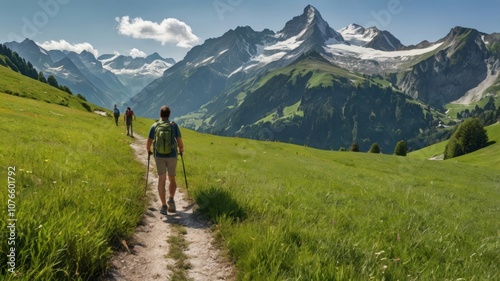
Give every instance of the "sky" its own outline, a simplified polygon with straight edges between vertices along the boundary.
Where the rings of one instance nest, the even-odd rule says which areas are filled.
[[[86,50],[98,55],[119,53],[123,55],[144,56],[157,52],[163,57],[180,61],[192,47],[203,43],[206,39],[219,37],[229,30],[241,26],[249,26],[258,32],[266,28],[277,32],[284,28],[286,22],[301,14],[306,6],[310,4],[316,8],[333,29],[338,30],[353,23],[368,27],[375,26],[382,30],[388,30],[405,45],[417,44],[425,39],[432,42],[443,38],[455,26],[474,28],[485,33],[500,32],[500,0],[309,0],[251,0],[78,0],[2,0],[0,15],[0,43],[15,41],[20,42],[27,37],[47,49],[61,49],[79,52]]]

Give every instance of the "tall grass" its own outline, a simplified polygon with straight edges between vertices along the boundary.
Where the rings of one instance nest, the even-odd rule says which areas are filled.
[[[94,280],[106,270],[108,261],[112,254],[112,246],[131,233],[143,212],[143,167],[135,160],[129,144],[133,140],[123,135],[124,128],[115,127],[113,119],[95,114],[33,100],[1,94],[0,125],[2,136],[0,140],[1,186],[6,187],[8,167],[15,167],[16,196],[15,200],[16,230],[15,244],[16,256],[15,275],[7,271],[7,254],[9,250],[7,243],[8,230],[6,226],[7,210],[7,187],[0,190],[0,207],[3,217],[0,224],[2,237],[0,247],[0,274],[3,280]]]
[[[207,212],[218,224],[219,236],[235,258],[240,280],[458,280],[494,280],[500,278],[499,214],[500,210],[500,176],[494,167],[476,167],[472,165],[445,161],[430,161],[393,156],[346,152],[330,152],[278,143],[253,141],[234,138],[221,138],[193,133],[184,129],[183,134],[186,150],[185,157],[187,174],[190,181],[190,193],[197,201],[201,210]],[[490,155],[497,160],[498,155]]]

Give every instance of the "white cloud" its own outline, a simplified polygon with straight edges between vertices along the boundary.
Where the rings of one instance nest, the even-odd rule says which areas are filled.
[[[114,18],[118,23],[118,30],[120,34],[140,39],[152,39],[161,42],[162,45],[166,45],[167,43],[171,43],[175,44],[179,47],[186,48],[191,48],[201,40],[193,33],[191,27],[185,23],[174,18],[166,18],[160,23],[144,20],[141,18],[135,18],[131,20],[128,16]]]
[[[64,40],[54,41],[56,40],[52,40],[50,41],[46,41],[43,43],[37,43],[39,46],[46,50],[61,50],[72,51],[77,53],[81,53],[83,51],[87,51],[91,53],[96,57],[98,57],[98,52],[90,43],[84,42],[85,43],[72,44]]]
[[[137,49],[138,48],[134,48],[132,49],[131,49],[129,53],[132,58],[135,58],[139,57],[143,58],[147,56],[147,54],[146,53],[142,51]]]

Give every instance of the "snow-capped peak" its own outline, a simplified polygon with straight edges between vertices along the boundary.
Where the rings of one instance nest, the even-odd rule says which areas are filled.
[[[357,24],[354,23],[338,31],[342,36],[344,40],[353,45],[362,46],[372,41],[380,32],[376,27],[365,28]]]

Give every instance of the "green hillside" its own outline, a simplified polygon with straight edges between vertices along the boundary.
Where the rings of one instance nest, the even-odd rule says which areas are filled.
[[[55,104],[88,111],[99,110],[105,110],[68,93],[44,83],[42,83],[13,71],[4,66],[0,65],[0,93],[4,93],[21,97],[44,101],[47,103]]]
[[[492,143],[484,148],[472,153],[448,160],[446,162],[457,162],[470,164],[476,166],[482,166],[495,169],[500,169],[500,152],[500,124],[497,123],[486,127],[489,141]],[[428,159],[443,154],[448,141],[444,141],[439,143],[408,154],[409,158],[420,159]]]

